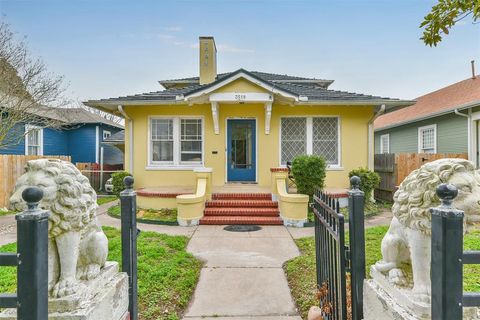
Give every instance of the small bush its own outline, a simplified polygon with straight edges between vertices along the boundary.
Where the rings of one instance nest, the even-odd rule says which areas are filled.
[[[379,186],[380,182],[380,177],[378,173],[372,171],[365,168],[359,168],[353,170],[349,172],[349,177],[358,176],[361,180],[360,184],[360,188],[365,194],[366,202],[370,201],[373,190]]]
[[[301,155],[303,156],[298,156],[293,160],[292,167],[292,173],[294,177],[297,188],[297,192],[303,194],[309,195],[310,199],[313,197],[314,192],[316,188],[323,189],[326,175],[326,162],[324,158],[319,156],[311,155]]]
[[[115,194],[117,197],[121,194],[119,193],[125,189],[125,186],[123,180],[126,176],[131,176],[131,174],[125,171],[119,171],[121,172],[116,172],[112,174],[113,194]]]

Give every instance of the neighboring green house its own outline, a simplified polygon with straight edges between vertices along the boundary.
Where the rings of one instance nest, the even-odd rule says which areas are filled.
[[[375,153],[468,153],[468,159],[479,165],[479,159],[478,155],[480,139],[478,138],[480,134],[479,126],[480,116],[480,78],[472,77],[417,98],[414,105],[378,117],[374,122],[375,138]]]

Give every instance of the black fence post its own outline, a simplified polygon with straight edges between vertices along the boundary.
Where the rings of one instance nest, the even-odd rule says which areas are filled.
[[[121,212],[122,266],[122,271],[128,273],[129,283],[129,306],[130,320],[138,320],[138,310],[137,303],[138,298],[137,294],[138,290],[137,285],[137,236],[136,213],[136,193],[133,189],[134,178],[130,176],[124,177],[124,182],[126,189],[120,193]]]
[[[453,199],[457,196],[458,192],[457,188],[453,185],[441,184],[436,191],[437,195],[441,200],[442,204],[438,207],[430,209],[432,216],[431,255],[431,315],[432,319],[445,320],[458,320],[462,319],[463,273],[463,265],[462,261],[463,253],[463,226],[464,212],[456,209],[452,206]]]
[[[365,238],[364,213],[365,193],[359,189],[361,181],[359,177],[353,176],[350,181],[352,188],[348,193],[349,222],[349,226],[351,273],[352,312],[352,320],[358,320],[363,319],[363,284],[365,277],[366,270],[365,263]]]
[[[37,187],[30,187],[23,190],[22,197],[27,204],[27,209],[21,213],[16,215],[17,225],[17,252],[18,256],[17,279],[17,315],[18,319],[27,320],[43,320],[48,318],[48,220],[49,212],[38,208],[38,205],[43,196],[43,191]]]

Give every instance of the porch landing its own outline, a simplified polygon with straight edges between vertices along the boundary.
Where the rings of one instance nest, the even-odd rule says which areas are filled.
[[[144,197],[172,198],[174,198],[179,195],[187,194],[191,194],[195,192],[195,188],[187,186],[166,186],[164,187],[149,187],[137,189],[137,195]],[[212,193],[217,194],[271,194],[271,189],[268,187],[262,187],[255,184],[234,183],[230,183],[220,186],[212,186]]]

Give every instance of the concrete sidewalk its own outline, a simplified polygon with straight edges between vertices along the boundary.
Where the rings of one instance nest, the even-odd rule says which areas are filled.
[[[194,296],[184,317],[185,320],[198,319],[259,319],[268,320],[273,319],[300,320],[294,304],[282,266],[284,262],[299,255],[298,250],[286,228],[282,226],[262,226],[262,230],[254,232],[230,232],[223,230],[224,226],[199,226],[191,238],[187,250],[199,258],[205,261]]]
[[[6,216],[1,216],[0,219],[0,246],[4,245],[9,243],[16,242],[16,224],[15,215],[8,215]]]

